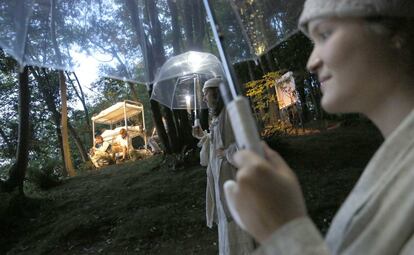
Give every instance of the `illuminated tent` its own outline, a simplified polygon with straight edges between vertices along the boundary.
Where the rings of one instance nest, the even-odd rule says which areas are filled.
[[[144,110],[142,103],[128,100],[125,101],[117,103],[102,111],[98,114],[92,117],[93,133],[95,135],[95,128],[96,124],[100,124],[109,125],[110,129],[105,130],[101,135],[104,139],[106,141],[112,144],[115,140],[118,135],[120,130],[124,128],[128,133],[129,138],[131,139],[135,137],[140,136],[144,139],[145,148],[147,144]],[[128,125],[128,120],[129,118],[141,115],[140,123],[133,125]]]

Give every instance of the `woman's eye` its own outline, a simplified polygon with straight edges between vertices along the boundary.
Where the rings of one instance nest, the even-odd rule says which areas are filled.
[[[323,41],[324,41],[329,38],[329,37],[331,34],[331,32],[329,31],[321,31],[323,32],[319,32],[318,35],[319,39]]]

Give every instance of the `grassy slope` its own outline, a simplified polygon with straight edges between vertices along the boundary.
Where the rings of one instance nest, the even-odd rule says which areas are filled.
[[[16,201],[12,203],[31,211],[9,219],[5,224],[17,235],[21,235],[20,239],[15,241],[9,254],[168,254],[214,254],[216,250],[216,230],[205,227],[204,212],[205,170],[197,166],[176,172],[161,167],[161,156],[146,160],[107,167],[101,171],[94,172],[68,180],[65,184],[49,191],[45,199],[24,201],[24,205]],[[6,244],[1,246],[4,253]],[[19,219],[24,224],[16,224]]]
[[[205,226],[204,205],[205,179],[205,170],[197,165],[178,171],[171,171],[161,157],[157,156],[147,160],[112,166],[68,180],[62,185],[47,192],[40,198],[25,199],[2,195],[0,210],[0,253],[17,254],[217,254],[216,229],[209,229]],[[334,213],[347,194],[381,140],[378,132],[366,124],[330,130],[324,133],[305,136],[276,138],[270,141],[271,146],[278,149],[295,170],[301,182],[310,214],[320,229],[325,232]]]

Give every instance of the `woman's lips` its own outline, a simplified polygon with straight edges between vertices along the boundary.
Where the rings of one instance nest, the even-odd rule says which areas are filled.
[[[323,77],[319,79],[320,83],[324,83],[325,82],[331,78],[330,76],[325,76],[327,77]]]

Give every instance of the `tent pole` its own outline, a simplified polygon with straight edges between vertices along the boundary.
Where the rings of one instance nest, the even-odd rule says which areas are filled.
[[[142,115],[143,127],[144,139],[145,147],[147,150],[147,135],[146,131],[145,118],[144,108],[142,106],[142,111],[141,109]]]
[[[124,100],[124,115],[125,125],[125,129],[128,135],[127,117],[126,110],[126,103]],[[129,149],[129,140],[127,137],[127,145]]]
[[[93,138],[92,136],[93,140],[92,138],[93,142],[93,147],[95,147],[95,123],[96,122],[92,121],[92,134]]]

